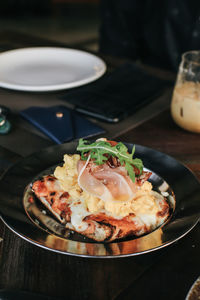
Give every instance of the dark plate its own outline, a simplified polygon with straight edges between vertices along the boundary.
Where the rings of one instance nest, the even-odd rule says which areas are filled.
[[[171,157],[165,154],[143,146],[136,145],[136,151],[135,156],[142,159],[146,168],[152,171],[151,181],[154,189],[169,194],[168,199],[170,203],[172,212],[169,220],[162,226],[151,233],[141,237],[126,240],[118,242],[106,243],[95,243],[84,239],[78,235],[72,234],[56,221],[52,216],[44,214],[44,208],[35,202],[31,208],[27,205],[24,193],[32,181],[42,174],[47,174],[57,165],[62,163],[64,153],[74,153],[76,150],[77,143],[66,143],[66,144],[50,147],[23,159],[8,170],[1,180],[0,185],[1,194],[0,207],[1,217],[3,221],[11,230],[24,239],[36,245],[49,250],[69,255],[87,257],[109,258],[139,255],[156,250],[171,244],[181,238],[191,230],[198,221],[200,214],[200,185],[196,178],[188,169]],[[131,151],[133,144],[126,144]],[[24,204],[27,211],[25,213]],[[174,199],[175,194],[176,204]]]

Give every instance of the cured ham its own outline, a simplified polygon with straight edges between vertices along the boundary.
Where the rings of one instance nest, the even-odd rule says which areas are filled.
[[[105,201],[127,201],[132,200],[140,185],[142,180],[144,181],[148,179],[151,174],[150,172],[146,172],[141,175],[142,179],[139,178],[135,180],[135,183],[131,180],[126,171],[125,167],[121,166],[116,167],[107,163],[98,166],[93,163],[93,161],[81,161],[81,159],[78,163],[78,174],[79,172],[78,182],[81,188],[91,194]]]

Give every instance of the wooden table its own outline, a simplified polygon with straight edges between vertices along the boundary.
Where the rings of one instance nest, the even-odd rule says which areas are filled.
[[[47,296],[47,298],[81,300],[87,299],[108,300],[135,299],[144,300],[152,298],[157,299],[184,299],[194,280],[199,276],[200,260],[200,228],[199,224],[187,235],[177,242],[161,250],[140,256],[118,259],[111,259],[107,260],[72,257],[54,253],[30,244],[13,233],[0,222],[0,236],[4,237],[0,247],[0,288],[13,291],[24,291]],[[107,135],[123,141],[144,145],[166,153],[179,160],[192,170],[199,180],[200,178],[200,139],[198,134],[186,132],[175,125],[171,118],[169,108],[171,91],[167,91],[156,103],[154,107],[150,106],[137,114],[116,125],[111,125],[100,123],[107,131]],[[0,153],[1,171],[20,158],[45,147],[55,144],[32,127],[27,125],[18,116],[18,111],[33,104],[38,105],[49,105],[53,103],[62,103],[57,93],[32,94],[10,91],[1,89],[0,94],[0,104],[8,105],[12,110],[12,117],[13,129],[10,134],[0,137]],[[9,33],[0,33],[2,50],[24,46],[47,45],[59,45],[49,41],[40,40],[17,34]]]

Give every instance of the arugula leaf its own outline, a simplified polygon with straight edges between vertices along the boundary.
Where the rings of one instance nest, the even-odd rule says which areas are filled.
[[[111,156],[117,157],[122,165],[124,165],[132,181],[135,182],[135,174],[133,166],[135,166],[138,170],[139,168],[140,174],[141,174],[143,170],[143,164],[141,160],[137,158],[133,159],[133,157],[135,150],[135,145],[133,148],[131,153],[132,154],[128,153],[128,149],[124,144],[120,142],[113,146],[108,142],[106,141],[99,140],[89,144],[90,143],[86,140],[80,139],[76,150],[81,152],[81,159],[83,160],[87,160],[87,156],[86,153],[90,152],[91,159],[93,159],[96,164],[100,165],[106,162],[109,158]],[[109,155],[104,155],[107,154]]]
[[[132,165],[128,163],[125,164],[125,169],[126,169],[129,175],[133,182],[135,182],[135,173]]]

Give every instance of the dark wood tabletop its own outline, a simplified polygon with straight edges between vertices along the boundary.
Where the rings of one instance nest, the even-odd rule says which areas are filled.
[[[69,256],[45,250],[22,239],[0,222],[0,235],[3,239],[0,243],[0,287],[2,294],[9,291],[14,293],[15,297],[9,299],[22,299],[18,292],[34,293],[33,299],[38,299],[39,295],[45,297],[42,299],[75,299],[82,300],[86,299],[109,300],[133,299],[144,300],[152,298],[157,299],[185,299],[188,291],[194,281],[200,274],[200,228],[199,223],[185,236],[175,243],[154,252],[138,256],[115,259],[92,259]],[[166,89],[165,94],[152,106],[148,107],[116,125],[105,124],[101,122],[96,122],[105,128],[107,136],[119,140],[149,147],[172,156],[190,169],[199,180],[200,178],[200,141],[199,134],[185,131],[177,126],[172,120],[169,109],[171,98],[171,91]],[[56,144],[19,118],[18,111],[34,104],[46,106],[63,102],[58,97],[59,93],[41,93],[36,94],[11,91],[11,90],[0,89],[0,104],[7,105],[12,111],[11,120],[13,127],[11,132],[4,136],[0,136],[0,168],[1,174],[13,163],[34,152]],[[44,46],[48,45],[66,46],[60,44],[15,33],[0,33],[0,47],[2,51],[10,49],[28,46]],[[117,66],[116,59],[108,59],[108,64],[113,67]],[[163,78],[165,73],[160,72]]]

